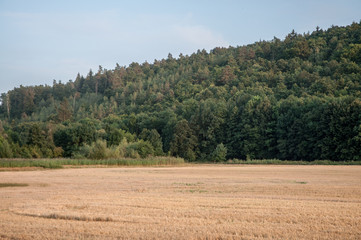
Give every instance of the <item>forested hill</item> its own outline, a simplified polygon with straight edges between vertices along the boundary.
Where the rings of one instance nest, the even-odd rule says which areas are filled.
[[[341,160],[361,160],[361,22],[344,27],[333,26],[327,30],[317,29],[311,33],[299,35],[293,31],[282,40],[277,38],[270,41],[262,41],[246,46],[213,49],[209,52],[201,50],[189,56],[180,55],[176,58],[169,54],[167,59],[157,60],[152,63],[132,63],[127,67],[116,65],[115,69],[109,70],[100,67],[96,72],[90,71],[87,76],[77,76],[75,81],[64,83],[54,81],[53,86],[42,86],[20,87],[1,95],[0,157],[87,157],[96,158],[119,157],[143,157],[149,155],[171,155],[183,157],[187,160],[223,161],[227,159],[254,159],[273,158],[293,160],[313,160],[318,159]]]

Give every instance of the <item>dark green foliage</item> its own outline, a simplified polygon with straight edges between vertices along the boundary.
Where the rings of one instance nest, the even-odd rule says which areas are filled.
[[[47,124],[39,122],[27,122],[19,124],[10,131],[9,132],[12,143],[12,147],[14,151],[14,157],[36,158],[45,157],[52,157],[54,156],[53,152],[55,148],[53,141],[53,128],[52,124]]]
[[[197,139],[194,134],[187,121],[183,119],[184,120],[179,121],[175,127],[173,139],[171,143],[170,152],[171,150],[172,155],[181,157],[189,161],[194,161],[196,158],[196,152],[195,154],[197,143]]]
[[[224,101],[217,101],[213,99],[208,99],[204,101],[200,101],[199,105],[195,112],[191,118],[190,125],[195,135],[198,139],[198,152],[197,157],[202,160],[210,160],[209,158],[212,152],[216,147],[218,143],[223,141],[224,137],[223,125],[225,120],[225,106],[226,106]]]
[[[0,158],[9,158],[13,157],[13,154],[9,144],[7,140],[5,139],[0,135]]]
[[[223,161],[227,159],[262,159],[301,160],[310,161],[320,159],[340,161],[361,159],[361,23],[353,23],[345,27],[334,26],[326,30],[318,30],[307,34],[298,34],[293,31],[283,40],[276,38],[270,41],[261,41],[245,46],[213,49],[209,52],[201,50],[189,56],[174,57],[170,54],[167,59],[157,60],[152,63],[132,63],[127,67],[116,66],[112,71],[100,67],[97,72],[90,71],[86,77],[78,75],[74,82],[63,83],[54,81],[53,86],[20,87],[1,95],[0,116],[1,122],[0,133],[3,137],[0,142],[1,157],[16,157],[31,158],[64,156],[69,157],[90,156],[92,151],[97,149],[100,158],[139,157],[168,154],[182,157],[189,161]]]
[[[54,136],[54,141],[55,145],[61,147],[64,151],[64,156],[66,157],[71,156],[72,152],[75,148],[75,143],[73,135],[73,132],[71,128],[67,128],[63,126],[61,126],[55,131]]]
[[[97,122],[89,119],[82,119],[79,123],[63,125],[59,125],[57,130],[54,133],[54,142],[56,146],[61,147],[64,151],[64,156],[67,157],[71,156],[73,151],[74,151],[84,144],[90,144],[97,139],[97,135],[96,126]]]
[[[143,129],[143,130],[139,136],[139,138],[143,139],[144,141],[148,141],[152,146],[154,150],[154,155],[157,156],[161,156],[164,154],[162,148],[162,140],[159,134],[156,129],[149,130],[147,129]]]
[[[324,160],[304,161],[292,161],[288,160],[270,159],[257,159],[249,160],[231,159],[233,160],[229,160],[225,163],[230,164],[253,164],[251,165],[257,164],[264,165],[264,164],[285,165],[361,165],[361,161],[338,161]]]
[[[107,131],[106,132],[106,139],[109,146],[114,146],[119,145],[125,136],[125,131],[121,129],[118,129],[114,127],[108,127]]]

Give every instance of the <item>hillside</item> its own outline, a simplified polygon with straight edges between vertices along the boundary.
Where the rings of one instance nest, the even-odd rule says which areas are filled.
[[[87,76],[78,75],[75,80],[64,83],[54,81],[53,86],[22,86],[1,95],[0,118],[0,157],[32,158],[45,157],[86,157],[91,158],[144,157],[148,155],[172,155],[182,157],[189,161],[224,161],[228,159],[251,159],[276,158],[284,160],[361,160],[361,22],[344,27],[334,26],[326,30],[318,29],[310,33],[300,35],[293,31],[282,40],[277,38],[244,46],[214,49],[209,52],[201,50],[189,56],[180,55],[177,59],[170,54],[167,59],[157,60],[152,63],[131,63],[128,67],[117,65],[112,71],[100,67],[96,72],[90,71]]]

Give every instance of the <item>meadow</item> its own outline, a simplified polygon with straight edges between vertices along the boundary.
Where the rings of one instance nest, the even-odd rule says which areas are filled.
[[[361,166],[257,165],[204,165],[188,164],[179,166],[142,167],[107,167],[69,168],[49,170],[36,169],[36,171],[10,171],[4,170],[0,172],[0,239],[361,239]]]

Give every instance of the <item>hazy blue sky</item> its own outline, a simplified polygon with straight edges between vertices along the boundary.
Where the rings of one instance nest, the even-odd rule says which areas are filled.
[[[218,46],[238,46],[252,43],[259,40],[270,40],[275,36],[282,39],[293,29],[298,33],[311,32],[318,26],[325,29],[333,25],[344,26],[361,20],[361,0],[333,0],[237,1],[228,0],[204,1],[200,0],[164,1],[151,0],[147,1],[73,0],[43,0],[0,0],[0,94],[22,84],[26,86],[44,84],[52,85],[53,79],[66,82],[70,79],[74,80],[78,72],[86,76],[90,69],[97,71],[99,64],[108,69],[113,69],[116,63],[127,66],[132,62],[152,62],[156,59],[166,58],[169,52],[176,58],[182,52],[185,56],[203,48],[208,51]]]

